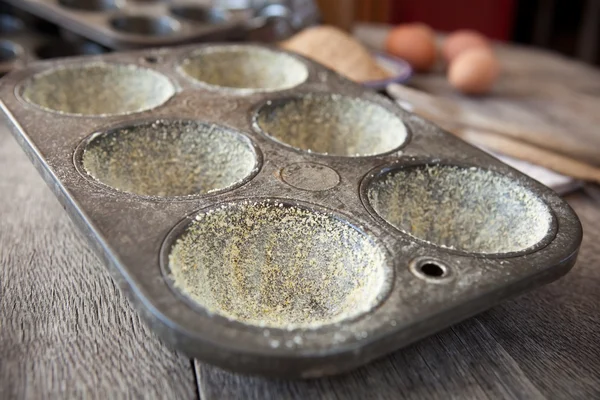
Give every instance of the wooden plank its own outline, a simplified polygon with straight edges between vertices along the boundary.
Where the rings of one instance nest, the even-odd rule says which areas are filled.
[[[0,399],[77,398],[195,398],[197,392],[190,360],[166,348],[140,320],[60,206],[60,205],[3,126],[0,130],[0,276]]]
[[[600,205],[579,194],[571,198],[575,209],[581,214],[586,234],[578,263],[574,270],[564,279],[507,303],[392,355],[344,376],[309,381],[276,381],[233,374],[196,362],[202,400],[223,399],[400,399],[426,399],[567,398],[600,398],[600,342],[597,338],[600,315],[596,310],[600,300],[600,245],[596,240],[600,233],[597,223],[600,218]]]
[[[444,399],[453,398],[470,399],[519,398],[539,396],[537,389],[522,373],[509,355],[501,348],[490,342],[490,335],[476,319],[455,327],[356,371],[339,377],[309,381],[270,381],[265,379],[235,375],[209,366],[198,364],[202,400],[221,399],[261,399],[266,398],[289,399],[394,399]]]

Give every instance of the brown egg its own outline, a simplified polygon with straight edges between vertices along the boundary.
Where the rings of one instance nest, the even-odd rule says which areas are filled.
[[[464,93],[471,94],[481,94],[490,90],[498,77],[500,68],[498,61],[493,52],[488,48],[475,48],[463,52],[456,57],[451,63],[449,67],[447,76],[449,81],[452,86]]]
[[[490,45],[488,39],[478,32],[470,30],[459,30],[449,35],[443,44],[442,51],[443,55],[447,62],[451,62],[454,58],[464,51],[470,49],[474,48],[489,47]]]
[[[426,25],[419,23],[402,25],[395,28],[388,34],[385,45],[385,49],[389,53],[405,60],[417,71],[427,71],[435,64],[436,58],[436,52],[435,37],[431,28]]]

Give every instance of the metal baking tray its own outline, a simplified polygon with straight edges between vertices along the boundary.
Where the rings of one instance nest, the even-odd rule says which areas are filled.
[[[16,139],[142,315],[165,342],[196,358],[234,371],[273,376],[309,378],[340,373],[357,367],[489,308],[499,302],[561,277],[574,265],[582,237],[581,224],[569,205],[551,190],[381,96],[301,57],[265,46],[214,44],[110,54],[36,63],[6,76],[0,88],[1,107]]]
[[[129,49],[164,46],[187,43],[202,40],[224,40],[241,35],[245,29],[244,24],[250,17],[235,17],[211,7],[209,0],[194,1],[126,0],[4,0],[9,4],[67,29],[92,41],[113,49]]]
[[[43,42],[43,38],[38,34],[27,29],[26,25],[19,17],[6,13],[0,13],[0,76],[13,69],[24,65],[35,58],[32,50]]]
[[[36,60],[94,54],[101,54],[107,52],[106,48],[95,43],[76,37],[65,38],[38,31],[31,21],[25,21],[18,16],[8,13],[0,13],[0,76],[15,68],[23,67],[28,63]]]

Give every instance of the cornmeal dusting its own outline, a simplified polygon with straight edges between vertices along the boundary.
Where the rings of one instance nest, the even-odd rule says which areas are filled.
[[[285,329],[319,327],[363,314],[375,306],[386,292],[389,281],[385,250],[368,236],[344,222],[326,214],[295,206],[266,202],[247,202],[231,203],[205,213],[199,214],[173,246],[169,259],[169,266],[175,286],[210,312],[248,324]]]
[[[296,148],[317,153],[345,156],[368,156],[391,151],[403,144],[407,136],[406,128],[401,119],[380,105],[367,101],[336,94],[310,94],[277,102],[268,103],[260,109],[257,119],[258,126],[266,133],[281,142]]]
[[[99,135],[92,139],[85,149],[82,162],[87,173],[102,183],[122,191],[136,194],[160,196],[180,196],[208,193],[212,191],[228,188],[250,175],[255,170],[256,156],[249,140],[237,132],[211,124],[192,121],[180,121],[158,120],[153,122],[113,130]]]
[[[443,247],[477,253],[503,253],[521,251],[536,244],[544,238],[550,229],[551,215],[544,203],[531,192],[509,178],[493,172],[476,168],[464,168],[453,166],[431,165],[401,169],[385,174],[373,182],[368,191],[368,197],[372,207],[386,221],[397,228],[415,237]]]

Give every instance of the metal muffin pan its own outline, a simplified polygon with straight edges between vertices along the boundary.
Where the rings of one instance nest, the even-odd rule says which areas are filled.
[[[22,66],[30,60],[35,58],[31,49],[36,47],[42,42],[42,38],[38,35],[28,30],[25,23],[19,17],[6,13],[0,13],[0,75],[4,74],[14,68]]]
[[[5,77],[0,89],[3,111],[17,140],[139,311],[165,342],[198,359],[238,372],[287,377],[316,377],[348,371],[469,317],[501,301],[561,277],[574,265],[582,237],[581,223],[570,207],[553,191],[382,97],[304,58],[260,45],[210,45],[89,56],[58,62],[38,62]],[[210,73],[196,74],[188,65],[199,61]],[[216,68],[223,62],[228,74]]]
[[[52,36],[39,32],[27,22],[17,16],[8,13],[0,15],[0,76],[15,68],[22,67],[28,63],[36,60],[53,58],[70,57],[79,55],[100,54],[107,52],[105,48],[95,43],[79,38],[72,37],[70,40],[56,36]]]
[[[157,0],[153,1],[143,0],[6,0],[7,3],[67,29],[92,41],[113,49],[129,49],[164,46],[187,43],[200,40],[224,40],[241,35],[243,21],[211,7],[209,0],[198,1],[182,0]]]

